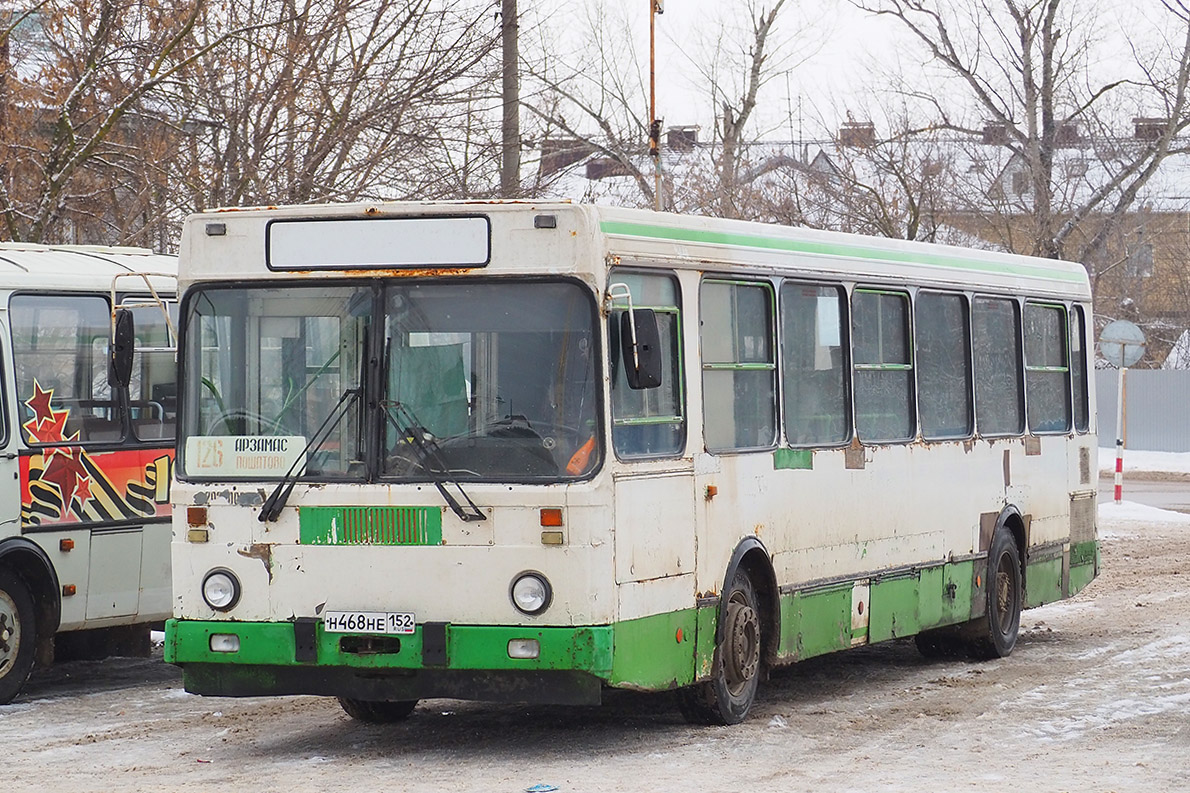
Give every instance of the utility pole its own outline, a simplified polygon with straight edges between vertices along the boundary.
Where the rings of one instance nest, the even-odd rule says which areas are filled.
[[[656,110],[655,69],[655,20],[657,15],[663,13],[662,0],[650,0],[650,65],[649,69],[650,101],[649,151],[654,163],[654,209],[660,212],[663,208],[662,183],[662,166],[659,147],[661,126],[662,122],[658,119]]]
[[[517,0],[501,0],[503,59],[502,89],[503,107],[501,171],[500,176],[500,193],[502,198],[513,198],[519,193],[520,159],[519,106],[518,37]]]

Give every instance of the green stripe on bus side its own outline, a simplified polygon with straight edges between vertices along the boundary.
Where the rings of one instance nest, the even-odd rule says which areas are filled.
[[[601,231],[610,235],[641,237],[671,241],[715,244],[769,250],[838,256],[902,263],[922,264],[961,270],[1030,277],[1039,277],[1071,283],[1082,283],[1087,279],[1081,273],[1036,265],[1030,265],[981,261],[964,261],[937,254],[883,250],[856,245],[815,242],[746,234],[709,231],[616,221],[601,221]]]
[[[694,608],[616,623],[615,627],[612,672],[609,682],[614,686],[650,690],[670,689],[694,683],[696,636],[701,649],[700,620],[699,610]],[[713,622],[711,632],[713,640]]]
[[[783,661],[797,661],[851,647],[853,643],[871,643],[913,634],[926,629],[964,622],[971,618],[973,601],[977,594],[974,587],[975,561],[967,561],[921,569],[901,576],[872,580],[869,584],[865,627],[852,628],[853,582],[832,585],[816,590],[807,590],[781,595],[781,632],[777,652]]]
[[[1030,563],[1026,566],[1025,579],[1025,593],[1024,604],[1027,609],[1063,599],[1063,559],[1059,556],[1039,562]]]
[[[813,470],[813,450],[807,449],[778,448],[773,452],[773,466],[775,470],[787,469],[794,470]]]

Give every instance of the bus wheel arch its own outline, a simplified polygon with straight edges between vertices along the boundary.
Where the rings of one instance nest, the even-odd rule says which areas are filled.
[[[0,543],[0,572],[9,571],[20,580],[32,598],[37,663],[48,666],[53,660],[54,636],[60,626],[61,606],[59,581],[52,563],[41,548],[27,539],[19,537]]]
[[[767,551],[758,539],[749,536],[737,546],[725,574],[716,627],[711,677],[679,691],[679,701],[683,715],[689,722],[724,725],[739,723],[745,719],[753,704],[759,683],[775,657],[779,616],[775,578]]]

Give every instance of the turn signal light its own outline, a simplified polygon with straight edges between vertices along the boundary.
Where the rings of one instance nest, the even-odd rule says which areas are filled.
[[[204,506],[191,506],[187,508],[187,522],[189,526],[196,527],[206,526],[208,523],[208,509]]]
[[[68,552],[73,550],[75,546],[75,541],[72,539],[64,538],[59,541],[59,549],[63,552]]]
[[[540,511],[540,525],[544,527],[559,527],[563,526],[563,510],[560,508],[542,508]]]

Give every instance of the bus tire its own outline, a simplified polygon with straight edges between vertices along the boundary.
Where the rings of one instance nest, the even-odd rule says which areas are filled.
[[[408,718],[418,704],[418,700],[400,701],[371,701],[339,697],[338,701],[343,710],[353,719],[369,723],[392,723],[402,721]]]
[[[985,615],[974,623],[974,634],[968,646],[969,654],[974,658],[984,660],[1007,657],[1013,651],[1018,637],[1023,597],[1023,583],[1020,550],[1012,533],[1006,526],[1000,526],[994,533],[988,555],[987,578],[987,598]]]
[[[28,678],[34,664],[36,652],[36,628],[32,595],[22,579],[10,570],[0,568],[0,705],[9,704],[17,695]]]
[[[691,723],[721,725],[738,724],[746,718],[754,702],[760,677],[762,656],[762,616],[758,603],[755,586],[746,570],[740,567],[727,591],[722,640],[715,647],[711,679],[679,690],[679,703],[682,714]]]

